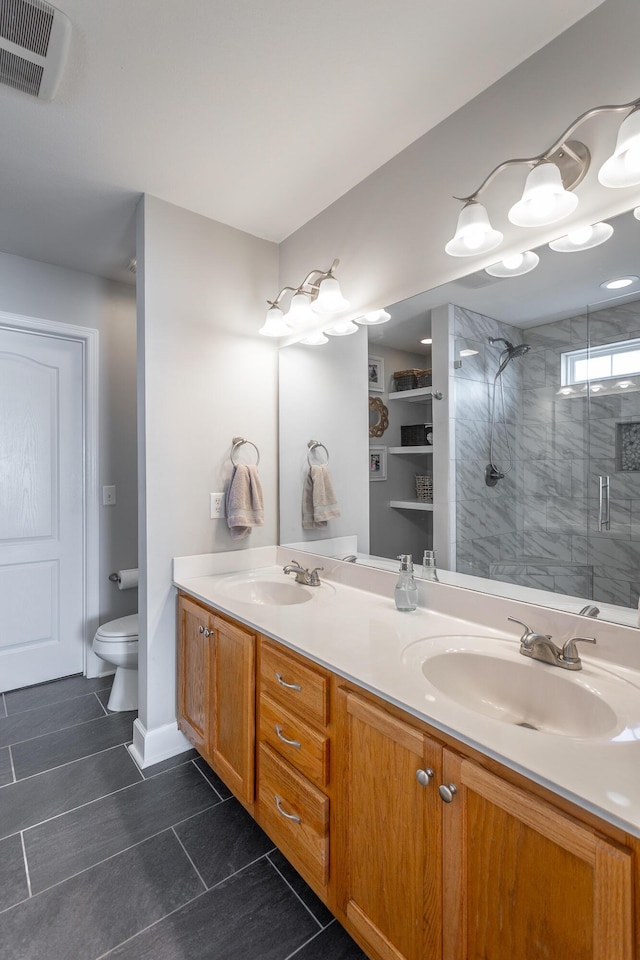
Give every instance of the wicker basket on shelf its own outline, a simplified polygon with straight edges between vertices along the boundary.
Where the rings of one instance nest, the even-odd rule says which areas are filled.
[[[399,371],[393,373],[394,383],[394,388],[396,392],[407,390],[415,389],[420,386],[426,386],[430,385],[431,370],[427,370],[416,368]],[[424,380],[428,375],[429,383],[420,383],[419,380]]]
[[[432,476],[422,475],[415,475],[416,489],[416,494],[418,502],[433,502],[433,480]]]

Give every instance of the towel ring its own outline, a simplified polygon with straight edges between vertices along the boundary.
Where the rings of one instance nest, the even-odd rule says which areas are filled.
[[[313,465],[311,461],[311,453],[318,448],[322,448],[325,452],[326,456],[325,466],[329,461],[329,453],[327,448],[324,444],[319,441],[313,440],[308,442],[309,452],[307,456],[307,459],[310,466]]]
[[[234,437],[230,457],[232,463],[235,467],[239,465],[234,458],[234,454],[239,447],[245,444],[248,444],[253,447],[257,455],[256,466],[258,466],[260,461],[260,453],[255,443],[244,438],[238,437]]]

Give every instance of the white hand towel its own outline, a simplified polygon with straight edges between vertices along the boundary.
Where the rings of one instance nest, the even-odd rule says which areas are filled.
[[[249,535],[253,527],[262,526],[264,521],[263,495],[259,476],[256,465],[238,464],[235,468],[227,493],[226,505],[227,522],[232,539],[242,539]]]
[[[311,466],[304,483],[302,503],[302,523],[303,529],[309,529],[326,527],[328,520],[339,517],[340,513],[330,477],[326,464]]]

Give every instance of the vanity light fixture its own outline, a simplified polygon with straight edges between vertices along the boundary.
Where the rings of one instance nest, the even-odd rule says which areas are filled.
[[[636,219],[640,220],[640,205],[633,210],[633,215]]]
[[[384,309],[379,309],[377,310],[370,311],[360,317],[355,317],[355,322],[364,325],[375,325],[387,322],[391,319],[391,315]]]
[[[331,336],[346,336],[358,332],[358,327],[352,320],[339,320],[326,328],[325,333]]]
[[[504,278],[521,276],[535,269],[539,262],[539,257],[534,251],[525,251],[525,252],[507,257],[498,263],[485,268],[485,272],[490,275],[495,277]]]
[[[302,344],[315,346],[325,344],[329,342],[328,337],[324,335],[323,331],[316,331],[311,333],[300,341]]]
[[[614,152],[599,170],[598,178],[601,184],[608,187],[626,187],[640,184],[640,98],[625,104],[594,107],[579,116],[548,149],[533,157],[507,160],[496,166],[475,192],[466,197],[455,197],[464,204],[460,213],[455,235],[445,246],[446,253],[453,256],[469,256],[483,254],[495,249],[502,242],[503,236],[501,232],[492,228],[485,208],[479,201],[480,196],[503,170],[514,165],[525,165],[530,168],[522,198],[509,209],[508,218],[515,225],[529,227],[542,226],[556,222],[570,215],[578,206],[578,198],[572,191],[579,185],[588,171],[591,157],[588,147],[580,141],[571,139],[576,130],[593,117],[604,113],[623,112],[627,114],[620,127]]]
[[[313,269],[297,288],[286,286],[282,288],[275,299],[267,301],[269,308],[264,326],[259,331],[263,336],[282,337],[294,331],[299,330],[325,317],[330,320],[349,309],[349,301],[343,297],[338,281],[333,273],[339,264],[339,260],[335,259],[328,270]],[[286,293],[293,293],[288,313],[284,314],[280,304]]]
[[[421,339],[420,343],[426,345],[431,345],[433,341],[430,337],[428,338]]]
[[[613,228],[609,223],[599,222],[590,226],[580,227],[570,231],[564,236],[550,242],[548,247],[557,252],[577,252],[590,249],[607,241],[613,235]]]

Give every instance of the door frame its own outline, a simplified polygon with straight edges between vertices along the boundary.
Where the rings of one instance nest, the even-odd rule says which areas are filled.
[[[83,672],[87,677],[97,676],[102,672],[103,662],[94,654],[92,646],[93,637],[99,625],[99,489],[98,485],[99,473],[98,455],[99,451],[99,332],[95,329],[0,311],[0,329],[20,332],[57,339],[79,342],[82,347],[83,385],[83,492],[84,496],[83,513],[83,609],[84,623]]]

